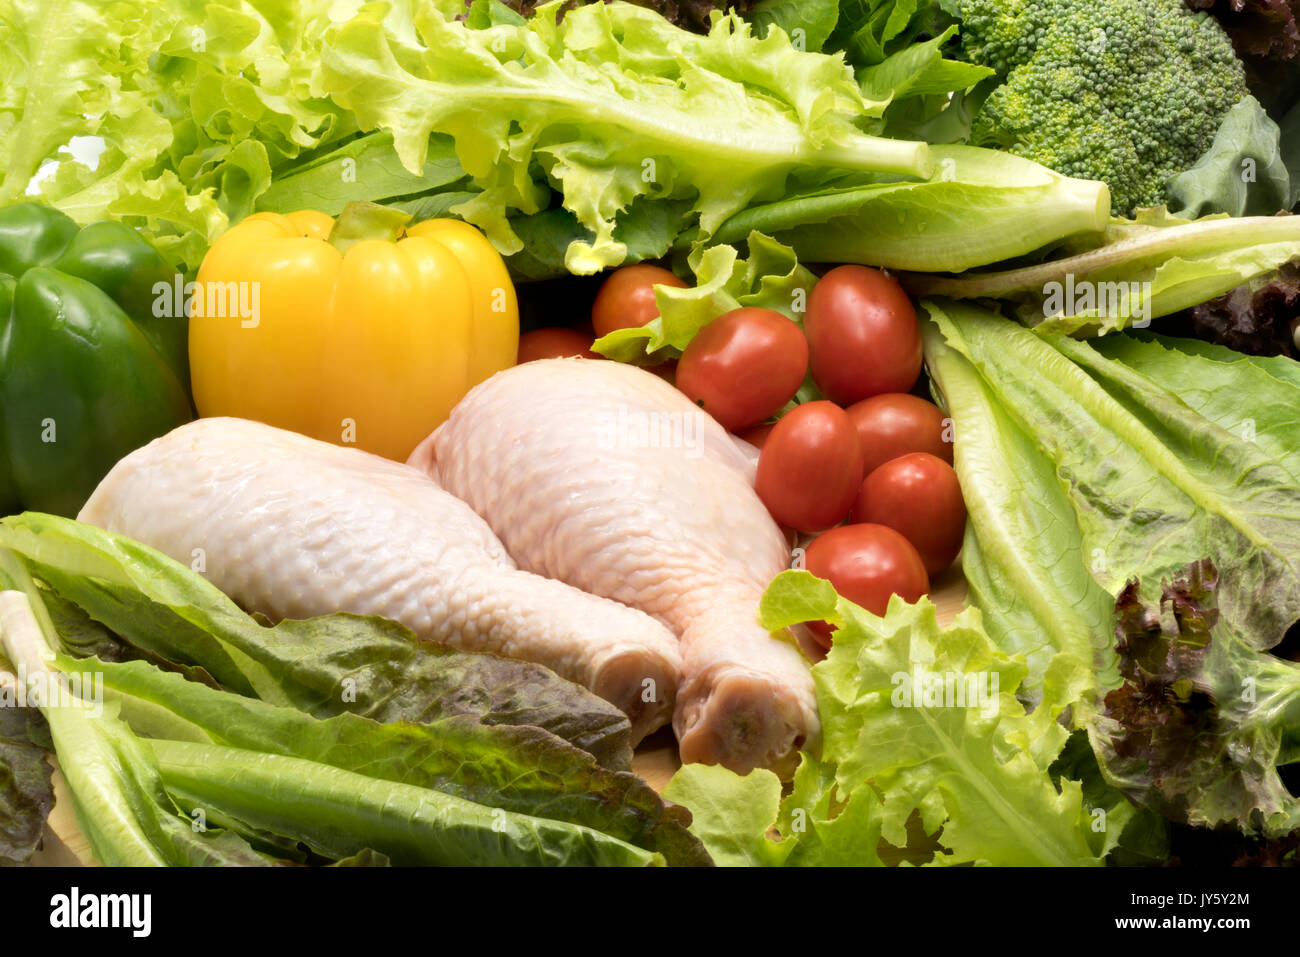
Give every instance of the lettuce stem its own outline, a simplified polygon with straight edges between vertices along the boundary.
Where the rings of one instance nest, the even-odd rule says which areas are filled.
[[[1260,246],[1268,244],[1300,242],[1300,216],[1246,217],[1215,219],[1145,231],[1138,235],[1102,246],[1084,253],[1034,266],[967,277],[908,275],[905,284],[914,295],[958,298],[997,298],[1020,292],[1040,292],[1049,282],[1060,281],[1068,274],[1080,277],[1128,263],[1141,263],[1190,254],[1206,249]]]

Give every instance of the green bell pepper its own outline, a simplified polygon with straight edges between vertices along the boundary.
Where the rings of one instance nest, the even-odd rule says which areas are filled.
[[[63,213],[31,202],[0,208],[0,515],[29,508],[73,517],[102,478],[121,457],[194,417],[188,390],[187,325],[185,315],[155,315],[156,289],[173,286],[175,273],[152,245],[127,225],[103,221],[82,228]]]

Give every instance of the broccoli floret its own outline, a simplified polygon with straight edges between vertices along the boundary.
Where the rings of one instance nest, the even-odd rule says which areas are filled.
[[[973,142],[1004,148],[1070,176],[1103,180],[1110,186],[1116,214],[1128,214],[1136,207],[1163,204],[1168,179],[1193,165],[1210,146],[1226,111],[1247,93],[1244,70],[1222,28],[1208,14],[1190,11],[1181,0],[960,0],[961,43],[967,59],[993,68],[1005,80],[989,94],[974,119]]]

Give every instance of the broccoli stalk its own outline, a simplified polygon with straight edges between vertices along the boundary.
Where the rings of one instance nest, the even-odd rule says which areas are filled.
[[[1189,11],[1182,0],[958,0],[962,48],[967,59],[994,69],[1004,81],[989,94],[973,120],[972,143],[1009,150],[1072,177],[1104,180],[1111,188],[1114,213],[1127,216],[1135,208],[1163,204],[1168,179],[1194,165],[1211,144],[1225,113],[1247,93],[1244,70],[1221,26],[1206,14]]]

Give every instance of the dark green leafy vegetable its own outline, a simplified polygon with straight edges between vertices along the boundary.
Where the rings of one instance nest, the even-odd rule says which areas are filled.
[[[840,5],[838,0],[759,0],[746,18],[756,26],[761,35],[774,26],[784,31],[799,48],[817,52],[831,52],[838,48],[829,46],[827,42],[836,26],[840,16]]]
[[[673,865],[709,864],[708,856],[686,829],[688,814],[666,805],[642,779],[628,772],[627,719],[601,699],[537,666],[418,643],[404,629],[383,620],[340,615],[266,628],[239,610],[202,577],[139,543],[72,521],[29,513],[0,523],[0,540],[13,545],[64,608],[55,617],[70,625],[74,643],[57,663],[68,674],[99,675],[134,731],[154,737],[212,744],[292,758],[430,791],[482,807],[594,831],[647,850]],[[234,815],[228,823],[252,843],[281,857],[293,853],[297,833],[269,832]],[[87,654],[111,645],[114,636],[101,627],[88,642],[83,633],[97,622],[120,631],[130,650],[145,649],[149,661],[104,661]],[[210,667],[219,679],[228,672],[253,690],[238,695],[203,684]],[[197,667],[171,674],[154,666],[178,660]]]
[[[0,521],[0,544],[16,550],[54,591],[134,646],[169,661],[202,668],[225,688],[322,717],[348,712],[378,720],[429,721],[463,713],[487,724],[537,726],[592,753],[603,767],[626,771],[631,757],[626,716],[601,698],[537,665],[465,653],[418,641],[402,626],[379,619],[339,615],[263,627],[202,577],[147,546],[81,523],[33,512]]]
[[[590,755],[533,726],[487,726],[468,714],[448,714],[420,724],[401,720],[383,723],[346,712],[326,718],[209,688],[141,662],[111,663],[90,659],[59,661],[67,673],[100,674],[134,730],[155,737],[189,740],[302,759],[375,778],[433,790],[488,807],[585,826],[662,854],[672,866],[709,863],[684,828],[689,821],[680,809],[666,808],[651,788],[635,774],[601,769]]]
[[[58,640],[49,630],[34,584],[11,552],[0,552],[0,645],[29,683],[38,680],[43,690],[39,702],[81,828],[100,863],[111,866],[227,864],[232,865],[264,865],[271,862],[230,831],[196,829],[164,790],[154,757],[118,716],[115,709],[79,687],[61,682],[61,675],[48,664]]]
[[[317,853],[336,859],[349,857],[370,847],[399,865],[555,865],[559,864],[641,866],[664,863],[657,855],[591,829],[483,806],[432,790],[376,779],[302,759],[197,743],[151,740],[147,744],[159,762],[165,787],[191,812],[212,807],[250,829],[271,831],[301,841]]]
[[[1174,215],[1190,219],[1214,213],[1226,213],[1233,216],[1256,215],[1266,216],[1291,209],[1295,204],[1298,184],[1294,182],[1282,153],[1280,129],[1253,96],[1246,96],[1227,112],[1211,146],[1195,165],[1173,177],[1168,184],[1169,208]]]
[[[392,133],[374,132],[351,140],[339,148],[279,172],[268,187],[256,200],[257,210],[285,213],[311,208],[336,216],[349,202],[366,201],[395,205],[411,195],[466,187],[469,181],[456,156],[453,141],[445,136],[431,136],[425,163],[420,173],[411,173],[399,161],[393,149]]]

